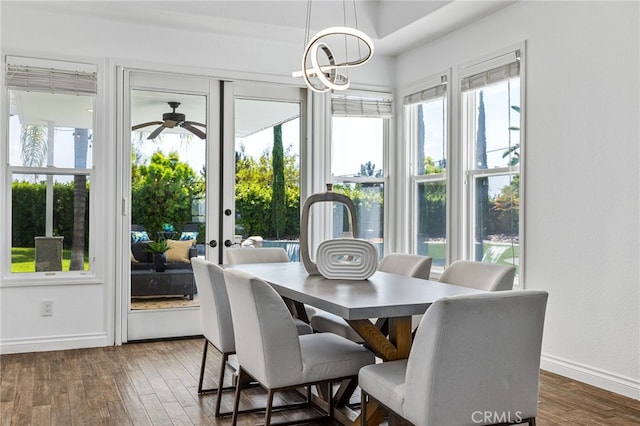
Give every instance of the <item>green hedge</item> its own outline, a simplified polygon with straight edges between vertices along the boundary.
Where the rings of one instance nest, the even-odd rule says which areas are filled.
[[[34,247],[34,236],[45,236],[46,212],[46,183],[32,183],[23,181],[23,182],[12,182],[12,247]],[[55,183],[53,189],[53,236],[64,236],[63,244],[64,248],[70,248],[73,238],[73,217],[74,183]],[[89,185],[87,185],[87,200],[85,212],[85,247],[88,247],[89,201]]]

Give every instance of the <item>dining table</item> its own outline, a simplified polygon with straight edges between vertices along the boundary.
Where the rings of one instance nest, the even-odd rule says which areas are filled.
[[[424,314],[431,304],[441,298],[463,294],[480,293],[484,291],[434,281],[377,271],[370,277],[364,280],[342,279],[328,279],[320,275],[309,275],[302,263],[298,262],[270,263],[229,265],[225,267],[241,270],[268,282],[285,301],[294,315],[303,320],[308,321],[304,305],[308,305],[344,318],[355,331],[362,337],[365,345],[384,361],[390,361],[408,358],[412,342],[411,316]],[[337,406],[344,406],[357,387],[357,383],[344,383],[335,396]],[[374,403],[367,405],[367,424],[377,424],[384,417],[385,411],[381,406]],[[359,424],[359,420],[354,421],[341,419],[343,423]]]

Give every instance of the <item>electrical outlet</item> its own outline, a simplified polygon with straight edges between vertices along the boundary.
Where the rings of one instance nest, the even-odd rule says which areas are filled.
[[[52,316],[53,314],[53,301],[42,300],[41,303],[40,312],[41,316]]]

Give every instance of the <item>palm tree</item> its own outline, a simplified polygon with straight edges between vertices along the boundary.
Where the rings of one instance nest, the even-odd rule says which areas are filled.
[[[22,125],[20,138],[21,144],[21,159],[24,166],[33,167],[40,167],[44,166],[45,161],[48,149],[47,140],[47,127],[40,125],[26,125]],[[37,175],[34,175],[34,180],[37,180]]]
[[[70,270],[84,270],[84,249],[86,198],[87,194],[86,179],[86,175],[74,175],[74,213],[72,247],[71,248]],[[88,129],[75,128],[74,133],[74,166],[77,168],[86,168],[89,134]]]

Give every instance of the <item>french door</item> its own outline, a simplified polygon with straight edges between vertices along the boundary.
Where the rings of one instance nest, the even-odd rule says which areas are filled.
[[[306,123],[306,91],[300,88],[246,83],[225,83],[224,88],[224,176],[229,178],[223,179],[222,254],[221,263],[226,261],[225,251],[238,249],[240,245],[255,246],[278,246],[284,248],[292,261],[299,261],[299,220],[301,200],[305,193],[306,168],[300,167],[305,157]]]
[[[122,69],[122,105],[121,188],[122,198],[121,243],[121,302],[122,342],[145,339],[176,337],[202,334],[198,293],[189,259],[196,256],[217,260],[219,256],[220,206],[220,82],[211,78]],[[165,254],[165,260],[154,264],[153,243],[163,242],[171,248]]]

